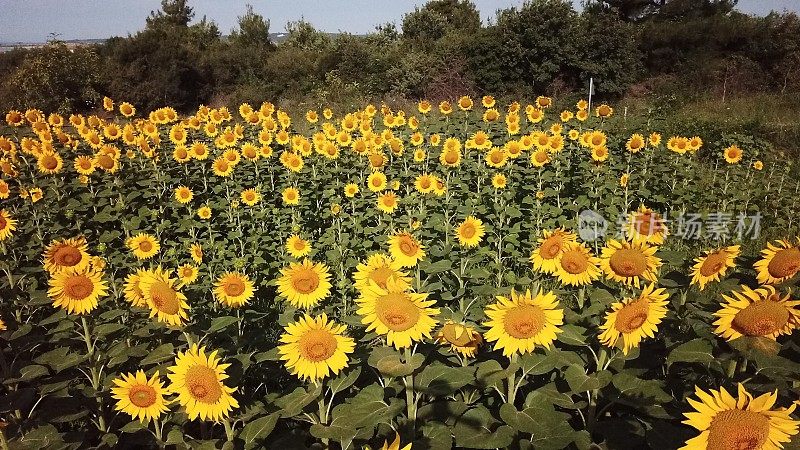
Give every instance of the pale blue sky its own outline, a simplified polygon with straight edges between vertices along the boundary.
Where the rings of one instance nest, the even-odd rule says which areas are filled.
[[[44,42],[50,33],[58,33],[60,40],[104,38],[134,33],[144,27],[146,17],[150,11],[159,8],[161,0],[0,0],[0,42]],[[322,31],[364,33],[373,30],[376,23],[395,22],[399,26],[403,14],[426,2],[422,1],[394,0],[257,0],[244,1],[223,0],[190,0],[198,19],[204,15],[216,22],[225,35],[235,26],[237,17],[243,13],[247,3],[251,3],[257,12],[270,19],[272,32],[284,31],[285,22],[303,17]],[[763,15],[772,10],[785,10],[800,11],[800,0],[739,0],[739,9],[746,12]],[[494,17],[495,10],[522,4],[523,0],[474,0],[485,20]]]

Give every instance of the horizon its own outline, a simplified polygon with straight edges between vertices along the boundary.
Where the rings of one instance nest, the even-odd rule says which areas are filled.
[[[0,7],[7,12],[0,17],[0,43],[13,44],[38,44],[46,42],[53,36],[61,41],[81,41],[104,40],[117,36],[126,37],[144,29],[146,19],[151,11],[160,9],[160,0],[139,0],[135,2],[127,2],[123,0],[73,0],[67,5],[75,13],[66,15],[61,9],[53,8],[53,0],[0,0]],[[364,34],[373,31],[378,24],[393,23],[400,27],[404,15],[424,5],[425,1],[387,2],[377,9],[373,0],[328,1],[302,0],[287,5],[275,0],[251,1],[254,11],[270,21],[271,34],[285,33],[286,22],[304,19],[322,32]],[[247,1],[223,2],[212,0],[194,0],[188,3],[195,11],[194,23],[205,17],[216,24],[224,36],[236,27],[238,17],[244,14]],[[765,15],[772,11],[787,11],[800,12],[800,3],[795,0],[740,0],[736,9],[744,13],[759,15]],[[491,23],[498,10],[523,5],[523,0],[473,0],[484,24]],[[577,10],[581,8],[577,0],[573,0]],[[85,17],[93,17],[94,21],[86,22]],[[35,28],[29,24],[39,22]],[[353,21],[354,16],[360,20]]]

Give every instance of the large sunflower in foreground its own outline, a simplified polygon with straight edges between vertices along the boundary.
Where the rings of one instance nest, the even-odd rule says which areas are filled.
[[[637,348],[644,337],[654,337],[658,325],[666,315],[669,296],[664,288],[657,288],[654,283],[644,288],[638,298],[627,298],[620,302],[616,302],[611,305],[611,310],[606,315],[606,322],[600,327],[602,331],[599,337],[600,342],[610,347],[615,347],[621,337],[623,342],[623,353],[627,354],[632,348]]]
[[[682,450],[732,450],[737,449],[760,450],[775,450],[783,448],[783,444],[791,442],[791,436],[797,435],[800,422],[790,417],[796,406],[792,405],[786,409],[772,409],[777,400],[777,391],[756,397],[747,392],[743,385],[738,384],[738,398],[734,397],[723,388],[706,392],[696,386],[695,393],[699,400],[686,399],[696,411],[684,413],[686,419],[682,422],[700,431],[700,435],[688,440]]]
[[[146,302],[150,309],[150,317],[156,317],[159,321],[176,326],[182,325],[184,320],[188,318],[188,306],[185,295],[178,291],[178,281],[170,277],[169,273],[160,267],[142,273],[139,282],[139,287]]]
[[[728,269],[735,267],[735,259],[740,255],[740,245],[735,245],[707,251],[704,256],[695,259],[696,264],[693,267],[691,283],[699,285],[700,290],[703,290],[708,283],[718,281],[726,274]]]
[[[436,335],[436,340],[443,345],[450,345],[451,350],[460,354],[466,357],[474,357],[479,347],[483,342],[482,335],[472,327],[464,324],[447,321],[442,327]]]
[[[160,248],[160,245],[156,238],[146,233],[139,233],[139,234],[128,239],[126,242],[127,247],[131,250],[136,258],[142,260],[149,259],[159,252]]]
[[[715,333],[730,341],[745,336],[755,337],[760,336],[775,340],[779,335],[791,334],[794,329],[800,327],[800,301],[790,299],[790,293],[783,296],[772,286],[763,286],[755,290],[743,285],[741,292],[733,292],[731,296],[723,295],[725,302],[721,309],[713,314],[718,318],[713,324],[717,326]]]
[[[510,298],[502,296],[497,296],[497,302],[488,306],[485,313],[489,319],[485,324],[489,329],[484,336],[488,342],[495,342],[494,350],[502,349],[504,356],[510,357],[515,354],[523,354],[532,352],[537,345],[550,348],[561,331],[558,327],[563,324],[564,313],[563,309],[558,308],[559,304],[555,294],[551,292],[538,293],[533,297],[529,289],[522,295],[512,289]]]
[[[51,273],[54,273],[67,268],[73,268],[81,270],[87,267],[90,261],[90,256],[87,250],[87,244],[85,238],[80,237],[75,238],[61,239],[53,241],[45,250],[43,255],[44,263],[44,269]]]
[[[288,300],[291,305],[297,308],[309,308],[316,305],[330,294],[331,287],[330,276],[327,266],[322,263],[315,263],[308,258],[299,263],[293,262],[287,268],[281,269],[281,275],[277,281],[279,294]]]
[[[412,346],[413,342],[422,341],[423,337],[431,338],[431,333],[438,321],[433,317],[439,314],[439,308],[432,308],[436,301],[426,299],[429,294],[409,292],[390,277],[385,288],[380,287],[372,281],[369,287],[363,290],[361,296],[358,300],[359,308],[356,312],[362,316],[362,324],[367,325],[367,331],[374,331],[378,334],[386,336],[388,345],[392,345],[396,348],[406,348]]]
[[[637,243],[642,242],[650,244],[659,245],[663,244],[665,237],[670,233],[666,226],[665,221],[661,215],[642,205],[638,210],[629,216],[627,227],[627,235],[629,240]]]
[[[103,272],[93,270],[87,267],[81,269],[67,268],[51,275],[49,282],[48,296],[53,300],[53,305],[64,309],[71,314],[84,314],[92,311],[97,307],[99,298],[104,297],[107,293],[107,284],[102,280]]]
[[[407,232],[399,232],[389,237],[389,250],[391,257],[403,267],[412,267],[425,258],[425,254],[424,247],[414,236]]]
[[[366,262],[359,263],[353,276],[354,280],[354,286],[360,291],[366,289],[372,281],[382,288],[386,288],[389,279],[393,279],[395,283],[406,290],[410,285],[411,279],[403,269],[402,265],[387,255],[381,253],[377,253],[368,257]]]
[[[557,262],[557,269],[555,274],[563,285],[568,285],[577,286],[589,284],[600,277],[601,272],[598,266],[599,261],[583,243],[568,243]]]
[[[795,276],[800,270],[800,247],[791,243],[787,240],[780,240],[775,243],[767,243],[767,248],[762,250],[762,259],[756,262],[755,266],[758,282],[762,284],[776,284],[781,283]]]
[[[328,377],[331,373],[335,375],[348,366],[349,359],[348,354],[352,353],[355,347],[354,339],[344,335],[347,327],[328,320],[327,314],[323,314],[316,317],[306,315],[297,321],[286,326],[280,340],[282,344],[278,346],[280,358],[285,361],[286,368],[293,374],[300,378],[315,381]]]
[[[167,403],[164,398],[165,390],[159,376],[158,370],[149,380],[143,370],[138,370],[135,374],[127,373],[113,380],[116,387],[111,388],[112,395],[117,401],[114,409],[128,414],[134,419],[138,419],[142,422],[148,422],[153,419],[158,419],[162,413],[168,411]]]
[[[573,232],[568,232],[561,228],[552,231],[548,230],[542,230],[543,237],[538,240],[539,245],[532,253],[530,259],[533,265],[535,271],[551,274],[555,273],[558,269],[558,260],[568,245],[577,242],[577,237]]]
[[[640,287],[641,280],[655,282],[657,278],[657,272],[662,263],[655,255],[657,248],[644,243],[621,242],[614,240],[610,240],[603,249],[601,255],[601,266],[607,278],[617,281],[629,286]]]
[[[200,419],[204,420],[219,421],[228,417],[231,411],[239,406],[237,400],[230,395],[236,390],[227,386],[222,382],[228,377],[225,370],[230,364],[221,364],[216,351],[206,355],[204,347],[193,344],[189,350],[178,353],[174,366],[169,367],[170,392],[178,394],[177,400],[185,409],[190,420]]]
[[[11,237],[13,232],[16,228],[17,221],[11,217],[10,213],[3,209],[0,212],[0,242],[1,242]]]
[[[460,245],[467,248],[471,248],[477,246],[481,241],[485,233],[485,228],[482,221],[472,216],[468,216],[458,227],[456,230],[456,237],[458,238]]]
[[[253,284],[247,275],[236,272],[228,272],[221,275],[214,284],[214,297],[221,303],[234,308],[242,306],[248,302],[254,296],[254,289]]]

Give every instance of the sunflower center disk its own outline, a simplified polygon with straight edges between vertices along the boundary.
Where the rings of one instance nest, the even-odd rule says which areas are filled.
[[[5,230],[7,223],[6,219],[1,215],[0,216],[0,230]]]
[[[73,275],[65,283],[64,288],[64,292],[73,299],[81,300],[89,296],[94,291],[94,285],[91,279],[84,275]]]
[[[158,281],[151,286],[150,293],[154,306],[160,311],[166,314],[171,315],[177,314],[180,308],[180,304],[178,300],[176,292],[172,289],[170,285],[162,281]]]
[[[781,329],[785,326],[789,319],[789,311],[779,303],[767,300],[754,303],[737,313],[733,320],[733,326],[743,334],[750,336],[763,336],[772,334]]]
[[[152,250],[153,246],[151,242],[147,241],[141,241],[139,245],[139,249],[144,252],[148,252]]]
[[[202,365],[195,365],[188,369],[186,373],[186,385],[192,397],[198,401],[209,404],[215,403],[222,395],[222,391],[221,386],[215,371],[209,367]]]
[[[543,242],[541,248],[540,252],[545,259],[553,259],[561,252],[563,244],[561,238],[556,236],[552,236]]]
[[[532,305],[522,305],[507,311],[504,320],[504,330],[511,336],[518,339],[527,339],[536,336],[544,327],[546,319],[543,309],[538,306]]]
[[[471,333],[463,326],[458,324],[448,323],[442,328],[442,335],[446,341],[455,346],[463,347],[469,345],[472,341]],[[461,333],[457,336],[457,331]]]
[[[302,294],[309,294],[315,291],[319,285],[319,277],[313,270],[307,269],[303,269],[292,277],[292,284],[296,291]]]
[[[700,274],[705,277],[715,275],[726,267],[727,253],[723,251],[720,251],[709,254],[705,259],[700,269]]]
[[[417,246],[407,238],[404,238],[399,244],[400,249],[405,255],[409,256],[413,256],[416,252]]]
[[[313,362],[317,362],[327,360],[335,353],[337,346],[337,342],[334,336],[329,331],[318,329],[316,330],[308,330],[298,342],[301,355],[306,359]]]
[[[73,266],[77,264],[81,261],[82,257],[81,253],[76,248],[69,246],[64,246],[57,249],[54,255],[54,259],[58,265],[63,266],[69,267]]]
[[[476,233],[476,229],[475,229],[474,225],[467,223],[462,226],[461,232],[462,236],[468,239],[474,237]]]
[[[144,408],[151,406],[156,402],[156,392],[151,386],[145,385],[137,385],[130,388],[129,400],[137,407]]]
[[[615,323],[615,328],[622,333],[630,333],[639,329],[644,324],[648,317],[649,307],[649,302],[645,299],[640,299],[625,306],[617,312]]]
[[[773,257],[768,266],[768,271],[773,277],[778,278],[790,277],[796,274],[800,269],[800,248],[793,247],[791,248],[779,250]]]
[[[661,231],[661,227],[660,218],[656,215],[649,213],[645,213],[637,216],[635,220],[639,234],[645,236],[650,236]]]
[[[635,249],[630,249],[624,248],[616,251],[611,257],[609,261],[610,266],[616,274],[626,277],[631,277],[638,276],[644,273],[647,267],[646,257],[643,253]]]
[[[377,315],[386,327],[393,331],[400,332],[405,331],[416,325],[420,317],[420,310],[404,293],[389,293],[376,301],[376,311]]]
[[[710,426],[707,446],[707,450],[753,450],[760,449],[767,440],[769,435],[769,419],[760,413],[735,409],[717,413]]]
[[[571,274],[579,274],[585,272],[589,264],[587,259],[583,253],[577,250],[571,250],[564,253],[561,260],[561,265],[564,270]]]
[[[43,162],[43,166],[48,170],[55,170],[58,164],[56,158],[50,155],[44,157]]]

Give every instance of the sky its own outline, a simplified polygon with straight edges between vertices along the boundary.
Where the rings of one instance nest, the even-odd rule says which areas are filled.
[[[52,32],[61,40],[82,39],[98,39],[133,34],[144,27],[146,18],[151,11],[159,8],[161,0],[0,0],[0,42],[10,43],[17,42],[36,43],[46,41]],[[244,1],[223,0],[190,0],[190,5],[194,7],[196,20],[205,16],[217,23],[224,35],[236,26],[237,17],[243,14],[247,3],[252,4],[256,12],[271,20],[271,32],[284,32],[286,22],[303,18],[322,31],[362,34],[373,30],[376,24],[394,22],[399,26],[404,14],[425,3],[425,1],[391,0],[255,0]],[[739,0],[738,7],[741,11],[761,15],[767,14],[772,10],[781,11],[785,9],[800,12],[800,0]],[[473,0],[485,21],[493,18],[496,10],[521,5],[523,0]]]

